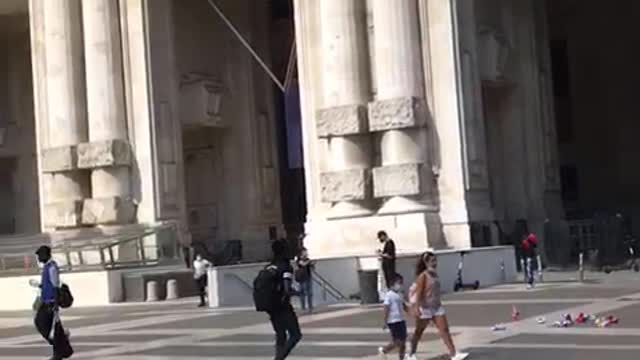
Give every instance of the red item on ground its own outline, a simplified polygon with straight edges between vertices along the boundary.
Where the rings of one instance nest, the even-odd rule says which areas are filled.
[[[619,323],[619,319],[612,315],[609,315],[607,318],[607,322],[610,324],[617,324]]]

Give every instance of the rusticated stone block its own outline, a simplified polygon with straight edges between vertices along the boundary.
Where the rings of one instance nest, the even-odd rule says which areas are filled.
[[[82,214],[82,224],[87,225],[110,224],[130,224],[135,220],[136,210],[137,207],[131,199],[126,199],[119,197],[111,197],[107,198],[97,198],[85,199]]]
[[[427,109],[425,100],[414,97],[402,97],[392,99],[380,100],[369,103],[368,111],[369,123],[369,127],[370,131],[383,131],[397,129],[417,127],[423,127],[426,123]]]
[[[321,190],[322,200],[326,202],[353,201],[362,200],[368,198],[370,186],[370,172],[366,169],[355,169],[349,170],[321,173]]]
[[[377,198],[397,196],[411,196],[420,194],[422,191],[422,178],[421,174],[422,164],[401,164],[399,165],[391,165],[379,167],[373,169],[374,196]]]
[[[131,165],[131,147],[127,141],[119,139],[100,141],[78,144],[78,168],[91,169],[103,167],[123,166],[127,166]]]
[[[71,228],[81,226],[81,220],[83,201],[81,200],[69,200],[46,204],[44,207],[44,218],[45,226],[49,228]]]
[[[345,106],[341,106],[318,110],[316,123],[317,129],[318,137],[340,136],[360,134],[368,132],[367,115],[367,110],[365,106],[361,105],[349,105]]]
[[[76,146],[69,146],[50,148],[42,150],[41,166],[44,173],[54,173],[75,170],[78,166],[78,159]]]

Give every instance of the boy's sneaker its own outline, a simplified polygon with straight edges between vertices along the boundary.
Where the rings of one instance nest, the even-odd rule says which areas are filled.
[[[466,359],[469,355],[468,353],[457,353],[450,359],[453,360],[462,360]]]
[[[383,347],[379,347],[378,350],[378,354],[380,358],[381,359],[385,359],[387,358],[385,353]]]
[[[417,360],[417,358],[415,354],[407,354],[405,357],[406,360]]]

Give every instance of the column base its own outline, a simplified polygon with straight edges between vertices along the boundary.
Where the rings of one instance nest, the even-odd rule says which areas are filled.
[[[334,204],[327,215],[327,218],[332,219],[340,219],[371,216],[375,212],[368,208],[364,203],[360,202],[339,202]]]
[[[305,239],[305,245],[309,250],[313,257],[328,257],[345,256],[374,255],[381,245],[377,238],[377,231],[385,230],[395,242],[398,253],[415,253],[424,251],[430,248],[441,248],[441,226],[437,214],[423,213],[397,215],[383,216],[376,215],[358,218],[311,220],[305,224],[305,231],[308,235]]]
[[[397,215],[401,214],[432,212],[437,211],[438,207],[435,205],[430,205],[413,198],[398,196],[392,197],[386,200],[378,211],[378,215]]]

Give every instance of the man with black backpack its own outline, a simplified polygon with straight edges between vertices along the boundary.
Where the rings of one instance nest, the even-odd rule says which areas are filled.
[[[292,293],[293,269],[288,258],[286,242],[276,240],[272,245],[273,258],[269,265],[260,272],[254,281],[254,290],[253,294],[256,310],[268,314],[276,335],[276,343],[275,360],[282,360],[286,358],[300,340],[302,336],[296,314],[291,304],[290,300]]]
[[[41,277],[41,281],[37,284],[40,288],[40,294],[37,311],[34,322],[37,329],[42,336],[53,348],[53,355],[49,360],[60,360],[68,358],[72,356],[73,350],[70,344],[68,336],[63,327],[59,318],[59,307],[70,307],[73,301],[73,298],[67,286],[60,283],[58,264],[52,259],[51,248],[47,246],[41,246],[36,252],[39,262],[43,264]]]

